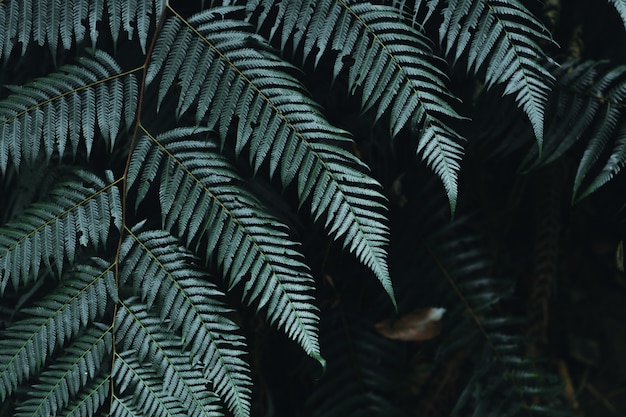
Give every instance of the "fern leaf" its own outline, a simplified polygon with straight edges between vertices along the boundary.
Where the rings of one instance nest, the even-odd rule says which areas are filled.
[[[78,171],[74,177],[58,184],[48,195],[45,202],[36,202],[16,219],[0,228],[0,295],[10,281],[16,290],[20,284],[25,284],[39,275],[42,271],[42,267],[62,274],[65,259],[72,263],[80,247],[89,245],[97,247],[106,243],[111,225],[119,229],[121,225],[121,204],[117,182],[109,171],[107,175],[108,184],[96,176],[84,171]]]
[[[300,204],[311,201],[312,215],[316,220],[325,215],[326,228],[375,273],[393,300],[393,294],[386,258],[386,245],[388,241],[388,228],[385,223],[384,206],[379,184],[366,174],[366,167],[346,150],[349,140],[345,132],[331,126],[323,117],[319,108],[305,93],[303,86],[289,73],[295,69],[268,52],[264,41],[250,32],[250,27],[242,22],[225,18],[215,19],[221,9],[197,15],[188,21],[191,27],[173,18],[165,23],[155,47],[155,57],[148,70],[148,81],[153,80],[158,72],[164,67],[159,90],[160,98],[168,92],[174,79],[182,74],[189,88],[180,98],[179,110],[186,110],[191,100],[197,100],[196,117],[198,121],[203,120],[208,112],[207,127],[216,128],[224,138],[229,128],[237,122],[237,154],[250,147],[250,162],[256,172],[263,163],[269,163],[270,176],[278,170],[284,187],[296,181]],[[201,56],[198,62],[180,61],[179,55]],[[188,33],[200,38],[203,42],[193,42]],[[260,52],[250,46],[259,46]]]
[[[161,172],[159,187],[163,225],[166,230],[177,229],[186,239],[188,247],[194,241],[207,243],[207,257],[214,255],[228,280],[230,288],[245,280],[244,294],[250,303],[258,299],[259,308],[267,307],[269,320],[285,330],[289,337],[297,341],[308,354],[322,362],[317,335],[317,312],[311,295],[313,280],[301,254],[296,249],[297,243],[290,239],[285,225],[264,211],[263,206],[246,189],[243,182],[227,159],[219,154],[217,146],[203,136],[208,130],[199,128],[179,128],[154,138],[147,133],[138,140],[129,170],[128,184],[132,187],[138,180],[141,185],[158,168]]]
[[[626,163],[626,144],[624,138],[626,127],[623,114],[623,103],[626,96],[626,66],[613,66],[604,61],[582,61],[575,59],[563,64],[555,74],[557,82],[552,102],[550,122],[547,126],[544,150],[539,157],[537,149],[530,152],[526,159],[526,166],[530,169],[546,165],[560,157],[582,138],[587,140],[574,181],[572,200],[578,201],[592,193],[612,179]],[[591,171],[595,174],[589,178]]]
[[[544,143],[540,154],[538,148],[534,147],[527,156],[524,164],[527,170],[547,165],[561,156],[579,140],[592,123],[601,105],[600,100],[594,99],[594,95],[602,94],[602,90],[594,86],[599,76],[600,63],[591,61],[581,62],[577,60],[572,60],[561,65],[555,73],[556,83],[553,94],[549,101],[548,115],[550,121],[547,125]]]
[[[625,28],[626,28],[626,1],[624,0],[609,0],[609,1],[615,8],[618,12],[621,18]]]
[[[16,322],[4,331],[0,340],[0,400],[4,400],[22,382],[38,372],[54,352],[79,333],[80,329],[96,319],[103,316],[110,301],[117,299],[113,270],[113,266],[100,259],[94,259],[92,264],[78,265],[64,277],[61,286],[33,306],[22,310],[27,317]]]
[[[136,27],[141,47],[145,54],[148,34],[150,28],[150,24],[154,22],[154,17],[158,18],[161,14],[165,2],[158,0],[131,0],[120,3],[116,2],[107,2],[111,33],[116,43],[119,35],[120,27],[127,33],[129,41],[132,37]]]
[[[608,182],[616,175],[620,172],[626,163],[626,125],[622,123],[616,135],[612,150],[610,156],[601,170],[590,183],[584,191],[585,192],[580,193],[578,200],[582,199],[589,195]]]
[[[479,69],[484,69],[487,88],[496,84],[505,84],[505,95],[513,94],[517,103],[528,116],[540,149],[543,143],[544,125],[544,113],[553,77],[540,61],[547,58],[538,42],[551,42],[547,29],[517,0],[450,0],[443,12],[444,20],[439,30],[440,39],[446,46],[447,55],[455,48],[455,61],[467,50],[468,56],[467,70],[477,73]]]
[[[87,384],[91,380],[95,378],[105,358],[112,351],[112,335],[108,327],[94,323],[70,345],[64,348],[62,356],[57,359],[41,373],[27,394],[27,399],[17,407],[16,417],[21,416],[37,416],[46,417],[57,415]]]
[[[542,370],[533,359],[524,354],[528,344],[520,334],[520,325],[526,319],[513,316],[499,308],[514,296],[514,286],[510,279],[490,276],[494,264],[491,254],[486,250],[483,236],[463,230],[466,223],[476,224],[475,215],[441,228],[429,240],[429,252],[438,268],[436,272],[446,283],[448,288],[452,287],[447,305],[450,326],[448,336],[451,342],[441,345],[437,350],[438,361],[446,361],[453,353],[461,351],[473,358],[472,376],[465,386],[450,415],[461,415],[478,409],[486,416],[520,415],[521,410],[533,408],[535,402],[546,400],[550,401],[563,390],[557,377]],[[545,407],[546,415],[562,415],[563,411],[556,405]]]
[[[105,2],[101,0],[93,1],[74,0],[56,1],[19,0],[0,2],[0,23],[3,30],[0,36],[0,52],[6,61],[17,42],[21,43],[23,56],[32,41],[41,46],[47,43],[53,55],[56,55],[60,40],[62,49],[69,50],[74,44],[80,44],[85,38],[86,33],[89,33],[94,47],[98,36],[98,24],[102,19]],[[161,14],[163,4],[162,0],[131,0],[121,3],[112,1],[107,3],[108,17],[111,33],[116,43],[122,26],[130,40],[136,29],[144,54],[150,25],[154,21],[154,17]],[[83,24],[86,20],[88,27]]]
[[[80,391],[76,397],[66,408],[62,410],[60,414],[67,417],[82,417],[87,416],[91,417],[96,415],[103,405],[111,399],[110,392],[111,384],[110,377],[100,375],[91,381]]]
[[[119,132],[123,116],[129,128],[128,121],[134,119],[136,108],[131,105],[137,101],[137,82],[133,73],[123,73],[113,58],[102,51],[95,51],[93,58],[82,58],[79,65],[68,65],[60,68],[57,72],[30,82],[23,86],[12,88],[13,94],[0,102],[0,170],[4,174],[10,159],[17,169],[23,159],[32,165],[41,154],[48,161],[56,151],[59,158],[63,157],[69,142],[72,149],[72,156],[76,156],[79,144],[83,140],[89,156],[94,141],[96,122],[110,149],[114,147],[115,140]],[[131,102],[124,104],[123,89]]]
[[[573,200],[577,201],[589,195],[607,182],[620,171],[626,162],[626,143],[624,139],[624,133],[626,126],[623,115],[623,103],[626,98],[626,66],[609,67],[589,88],[591,97],[586,99],[600,102],[596,112],[590,112],[585,115],[587,120],[594,120],[591,125],[590,138],[580,161],[574,182],[573,193]],[[614,143],[607,160],[598,173],[581,192],[581,188],[589,173],[595,167],[610,141],[614,138]]]
[[[149,367],[141,365],[131,351],[116,356],[114,372],[117,385],[122,387],[120,391],[125,392],[131,382],[132,394],[124,397],[115,396],[111,409],[111,416],[140,416],[171,417],[188,414],[176,397],[164,393],[163,379]]]
[[[342,71],[347,71],[349,89],[351,93],[361,92],[363,112],[376,107],[376,119],[387,113],[390,118],[392,136],[396,136],[402,128],[409,127],[419,131],[418,153],[422,152],[422,158],[440,177],[448,194],[452,211],[456,208],[459,162],[463,154],[462,139],[449,125],[452,120],[461,118],[449,103],[454,98],[445,85],[447,77],[435,64],[436,59],[428,45],[430,41],[420,32],[403,19],[403,14],[393,7],[362,2],[338,0],[280,1],[276,7],[278,15],[273,29],[281,29],[281,45],[283,50],[289,39],[295,49],[302,48],[304,59],[317,50],[315,60],[316,65],[323,56],[332,55],[335,62],[333,77],[337,77]],[[267,0],[257,3],[265,9],[272,9],[274,2]]]
[[[181,331],[183,343],[183,347],[190,349],[193,361],[202,363],[204,377],[211,381],[215,392],[221,396],[236,417],[250,416],[250,389],[251,383],[249,367],[243,359],[245,343],[245,339],[237,334],[238,326],[225,317],[229,311],[221,300],[225,296],[214,285],[205,279],[205,274],[193,266],[193,258],[179,245],[177,240],[165,231],[147,231],[137,234],[129,230],[129,236],[122,246],[121,255],[123,262],[120,281],[122,286],[127,281],[131,281],[134,288],[140,288],[143,301],[151,308],[157,296],[161,307],[161,321],[172,331]]]
[[[122,353],[116,355],[113,374],[121,393],[125,392],[129,385],[135,385],[135,403],[142,406],[146,415],[160,415],[152,409],[160,405],[165,409],[172,408],[170,398],[175,400],[174,408],[188,410],[189,415],[209,417],[219,414],[218,397],[206,388],[208,381],[199,369],[194,366],[186,355],[181,355],[181,344],[174,339],[172,334],[163,329],[161,319],[148,313],[146,306],[131,298],[123,302],[116,318],[115,334],[121,345]],[[162,392],[168,394],[163,397]]]

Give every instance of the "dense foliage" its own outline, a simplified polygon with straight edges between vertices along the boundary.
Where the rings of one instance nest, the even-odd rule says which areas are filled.
[[[514,0],[358,0],[106,1],[66,1],[0,0],[0,182],[0,415],[31,416],[386,416],[419,415],[498,416],[564,415],[578,407],[568,387],[571,378],[551,358],[558,354],[550,345],[554,288],[559,285],[559,242],[572,206],[610,188],[626,159],[626,60],[619,50],[599,46],[623,42],[626,7],[622,0],[604,0],[596,11],[604,25],[589,19],[587,4]]]

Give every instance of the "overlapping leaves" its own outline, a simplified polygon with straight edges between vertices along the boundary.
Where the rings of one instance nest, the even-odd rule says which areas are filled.
[[[251,165],[255,171],[266,163],[271,176],[278,171],[284,186],[296,182],[300,205],[310,201],[312,214],[316,220],[325,216],[325,225],[330,233],[343,240],[343,244],[374,272],[389,295],[393,298],[386,257],[388,234],[384,213],[384,203],[379,184],[367,175],[365,166],[346,150],[349,140],[345,132],[330,125],[324,118],[318,106],[306,95],[303,86],[291,75],[295,69],[268,51],[263,39],[251,33],[250,26],[241,21],[228,18],[229,14],[239,8],[217,8],[199,14],[184,22],[177,18],[168,20],[161,31],[148,72],[147,81],[151,82],[159,75],[159,102],[163,99],[175,80],[179,80],[183,93],[179,95],[178,113],[182,115],[194,102],[197,121],[217,130],[225,138],[230,127],[235,125],[237,133],[236,154],[248,151]]]

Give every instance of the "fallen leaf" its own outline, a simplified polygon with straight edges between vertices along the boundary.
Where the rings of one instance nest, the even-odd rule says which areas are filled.
[[[445,308],[438,308],[430,307],[416,310],[401,317],[397,318],[389,319],[379,322],[375,326],[379,333],[385,337],[395,340],[408,341],[422,341],[431,339],[435,337],[440,333],[441,327],[441,319],[446,310]]]

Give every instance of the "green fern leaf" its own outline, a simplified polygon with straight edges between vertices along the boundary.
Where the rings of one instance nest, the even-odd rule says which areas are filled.
[[[593,97],[603,93],[602,88],[597,88],[603,84],[595,82],[600,76],[599,72],[601,63],[592,61],[581,62],[577,59],[562,64],[555,73],[556,83],[553,94],[549,101],[551,105],[548,110],[551,111],[546,129],[544,144],[540,154],[538,148],[534,147],[527,156],[524,165],[528,170],[549,164],[559,158],[579,140],[592,123],[601,105],[600,101]]]
[[[88,246],[97,247],[106,243],[111,226],[121,227],[121,204],[119,191],[116,185],[119,181],[114,180],[110,171],[107,175],[108,184],[96,176],[84,171],[77,171],[76,175],[51,190],[45,201],[35,203],[16,219],[0,228],[0,296],[10,281],[15,289],[32,280],[42,272],[42,267],[61,274],[64,268],[64,259],[72,263],[79,248]]]
[[[323,117],[319,108],[305,93],[303,86],[290,74],[295,69],[265,50],[267,46],[261,38],[250,33],[250,27],[239,21],[214,17],[232,10],[227,8],[200,14],[189,20],[191,27],[174,18],[166,22],[156,43],[154,57],[148,70],[148,81],[152,81],[163,68],[158,94],[162,99],[180,74],[189,89],[179,98],[179,111],[185,111],[197,99],[196,117],[199,122],[208,114],[207,126],[218,130],[224,139],[232,124],[237,123],[237,155],[249,146],[251,164],[256,172],[265,161],[269,164],[270,176],[279,171],[284,187],[296,181],[300,204],[311,201],[312,215],[316,220],[325,215],[326,228],[375,273],[393,300],[393,294],[386,258],[386,245],[388,241],[388,228],[385,223],[384,198],[380,192],[380,185],[366,174],[366,167],[346,149],[350,142],[345,132],[331,126]],[[180,57],[200,56],[197,63]],[[254,45],[262,50],[251,49]]]
[[[71,403],[58,414],[68,417],[82,417],[86,416],[90,417],[98,415],[97,413],[110,398],[111,381],[109,376],[104,376],[100,375],[91,381],[82,389]]]
[[[624,138],[625,125],[622,104],[626,96],[626,66],[612,66],[606,61],[583,61],[576,59],[565,63],[555,73],[557,82],[550,110],[553,115],[547,127],[544,149],[541,154],[535,149],[527,155],[525,163],[527,170],[547,165],[560,157],[583,137],[587,142],[574,181],[572,200],[578,201],[592,193],[612,179],[626,163],[626,144]],[[588,179],[590,172],[595,172],[592,177]]]
[[[137,102],[137,81],[132,73],[123,73],[113,58],[102,51],[95,51],[93,58],[82,58],[79,65],[67,65],[46,77],[34,80],[23,86],[12,88],[13,94],[0,102],[0,171],[5,174],[9,159],[18,170],[22,160],[32,164],[43,154],[48,161],[56,151],[61,159],[69,143],[72,149],[72,156],[76,156],[80,142],[83,141],[89,156],[94,141],[96,124],[111,150],[113,148],[124,116],[128,128],[130,121],[134,120],[136,108],[131,105]],[[130,101],[124,104],[124,91]]]
[[[4,331],[0,340],[0,400],[4,400],[22,382],[38,372],[54,352],[75,336],[90,322],[103,316],[110,302],[117,299],[113,270],[113,266],[100,259],[94,259],[92,264],[79,264],[63,278],[61,286],[33,306],[22,310],[26,317],[16,322]]]
[[[142,299],[150,309],[158,295],[162,325],[173,331],[181,331],[183,347],[189,349],[194,362],[201,362],[203,375],[213,384],[214,391],[222,397],[236,417],[250,416],[250,389],[251,383],[249,367],[243,359],[245,343],[245,339],[237,334],[238,326],[226,318],[229,311],[221,300],[225,296],[214,285],[206,280],[205,274],[193,266],[193,258],[179,245],[177,240],[165,231],[147,231],[137,234],[129,230],[129,236],[123,244],[120,257],[123,261],[120,277],[121,285],[128,281],[132,282],[134,288],[141,290]]]
[[[101,0],[91,1],[79,1],[75,0],[59,1],[12,0],[0,2],[0,25],[3,29],[0,35],[0,53],[6,61],[17,42],[21,43],[23,56],[32,41],[41,46],[47,43],[54,57],[60,42],[63,49],[68,50],[74,45],[79,44],[85,39],[85,33],[89,33],[94,47],[99,33],[97,26],[102,19],[105,2]],[[164,3],[160,0],[129,0],[121,3],[113,1],[107,2],[108,18],[111,34],[116,43],[122,26],[130,40],[137,30],[142,49],[145,50],[150,24],[154,22],[154,16],[160,16]],[[88,27],[83,24],[86,20]]]
[[[16,417],[37,416],[46,417],[58,415],[65,406],[69,405],[70,399],[75,397],[89,382],[95,378],[106,356],[112,352],[112,338],[111,329],[103,325],[94,323],[70,345],[64,348],[62,356],[58,358],[38,376],[37,380],[31,387],[27,394],[27,399],[17,407]]]
[[[154,138],[147,133],[138,140],[129,170],[128,183],[131,188],[138,180],[140,185],[157,169],[161,171],[159,187],[163,225],[166,230],[177,229],[186,239],[188,247],[193,241],[207,243],[206,257],[215,256],[231,288],[245,280],[244,294],[250,303],[258,299],[259,308],[267,307],[269,320],[285,330],[289,337],[297,341],[308,354],[322,362],[317,335],[317,312],[312,298],[313,281],[300,253],[296,249],[298,245],[289,236],[285,225],[265,211],[262,205],[247,191],[243,182],[228,160],[218,152],[217,146],[203,136],[209,131],[201,128],[179,128]]]
[[[547,57],[537,42],[551,42],[547,29],[518,0],[449,0],[443,12],[444,20],[439,29],[440,40],[445,43],[447,55],[455,48],[455,61],[467,50],[468,54],[467,69],[476,72],[484,68],[487,87],[497,84],[505,84],[505,95],[514,94],[517,103],[527,115],[530,121],[540,149],[543,143],[544,125],[544,113],[553,78],[549,71],[542,65],[541,60]]]
[[[593,81],[587,100],[598,101],[600,106],[596,106],[597,112],[589,112],[584,115],[586,119],[592,121],[589,141],[580,161],[574,182],[573,193],[573,200],[578,201],[592,193],[616,175],[626,163],[626,142],[624,138],[626,127],[623,115],[623,104],[626,98],[626,66],[609,67],[599,78]],[[589,182],[581,193],[581,188],[591,170],[596,166],[598,161],[612,139],[613,139],[613,147],[606,161],[600,170]]]
[[[419,131],[419,141],[418,152],[440,177],[448,194],[452,211],[454,213],[458,192],[458,180],[459,162],[463,154],[462,139],[449,125],[450,121],[461,118],[449,103],[453,97],[445,85],[446,75],[434,64],[436,60],[429,46],[429,40],[420,32],[404,21],[403,16],[396,8],[362,2],[337,0],[309,1],[293,1],[282,1],[276,5],[278,14],[271,32],[271,38],[280,29],[282,49],[289,42],[295,50],[302,47],[304,59],[317,50],[315,61],[316,65],[323,56],[332,55],[335,62],[333,77],[337,77],[342,71],[347,71],[349,89],[352,93],[361,92],[363,112],[376,107],[376,120],[388,112],[390,119],[392,136],[396,136],[400,130],[408,126]],[[272,0],[252,2],[268,10],[275,6]]]
[[[114,396],[110,415],[118,417],[134,416],[141,417],[148,415],[158,417],[170,417],[187,415],[187,412],[177,398],[170,395],[164,394],[163,379],[156,374],[150,367],[142,366],[132,354],[131,351],[117,356],[115,364],[114,373],[118,377],[116,382],[121,388],[122,392],[126,391],[130,382],[133,393],[125,397]]]
[[[533,402],[543,399],[551,400],[562,392],[562,385],[556,376],[548,374],[538,367],[536,361],[526,356],[527,342],[520,334],[520,325],[527,320],[504,313],[500,307],[514,297],[514,286],[510,279],[490,276],[493,266],[492,253],[486,249],[484,237],[468,231],[460,232],[466,224],[476,224],[476,216],[470,216],[438,229],[429,239],[429,253],[437,267],[434,273],[446,282],[448,288],[453,288],[449,293],[447,305],[450,328],[446,329],[451,342],[440,345],[437,350],[438,361],[447,361],[451,355],[461,351],[472,357],[473,368],[470,380],[466,384],[450,414],[461,415],[479,410],[486,416],[518,416],[524,410],[533,408]],[[546,415],[565,415],[558,405],[545,407]],[[465,256],[459,257],[461,251]]]
[[[208,381],[197,367],[193,365],[188,355],[181,355],[182,346],[167,330],[163,329],[161,319],[147,312],[147,306],[141,304],[138,299],[132,298],[122,302],[116,318],[115,334],[123,352],[116,355],[113,373],[120,393],[124,393],[130,385],[135,385],[135,403],[143,408],[146,415],[160,415],[154,413],[153,406],[162,404],[164,411],[171,408],[188,410],[189,415],[210,417],[221,415],[218,397],[207,389]],[[174,404],[166,404],[170,397],[175,400]]]

